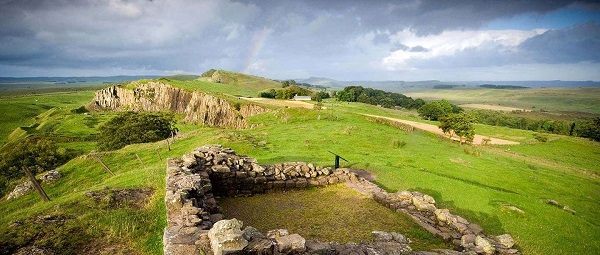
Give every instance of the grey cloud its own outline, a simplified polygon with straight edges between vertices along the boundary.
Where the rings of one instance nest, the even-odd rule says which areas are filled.
[[[400,50],[402,51],[413,52],[427,52],[430,50],[426,48],[425,47],[421,46],[410,47],[404,44],[398,43],[392,47],[390,51],[392,52]]]
[[[522,43],[519,48],[524,56],[532,62],[549,63],[574,63],[584,61],[600,62],[600,25],[596,23],[588,23],[586,24],[576,25],[570,28],[559,30],[550,30],[537,36],[530,38]]]
[[[336,78],[365,79],[358,76],[377,72],[381,69],[379,65],[391,48],[414,52],[425,52],[429,50],[421,46],[409,47],[402,44],[392,45],[387,33],[393,34],[402,29],[409,29],[421,35],[436,33],[449,29],[476,28],[493,19],[531,12],[546,12],[572,4],[572,1],[511,1],[511,5],[501,1],[436,1],[432,0],[386,1],[245,1],[131,0],[116,1],[100,0],[0,0],[0,66],[11,66],[0,70],[0,76],[11,76],[16,68],[95,69],[125,68],[133,70],[180,70],[191,73],[199,73],[211,67],[242,71],[255,62],[262,62],[268,70],[260,75],[283,79],[289,73],[308,73]],[[521,50],[527,54],[518,61],[575,61],[564,56],[559,60],[544,60],[536,48],[551,47],[551,41],[561,36],[549,32],[524,44]],[[470,49],[454,57],[447,57],[447,62],[465,66],[470,65],[470,60],[488,66],[497,52],[503,49],[487,48]],[[583,33],[571,31],[570,36],[581,38],[569,41],[578,47],[592,47],[598,54],[597,43]],[[445,64],[440,59],[413,63],[424,67],[433,62],[437,67]],[[376,34],[369,42],[353,42],[357,37]],[[503,62],[518,58],[508,53],[502,55]],[[573,49],[570,55],[585,59]],[[552,49],[558,57],[560,48]],[[580,6],[594,6],[586,2]]]

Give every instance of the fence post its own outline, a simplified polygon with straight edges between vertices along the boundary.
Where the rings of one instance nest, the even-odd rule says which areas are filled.
[[[115,175],[105,163],[95,154],[93,154],[93,157],[103,166],[105,170],[111,174],[113,176]]]
[[[160,161],[162,161],[162,158],[160,152],[160,148],[158,148],[157,147],[156,152],[158,156]]]
[[[49,197],[47,195],[35,178],[35,177],[29,170],[26,165],[23,165],[23,168],[26,174],[29,178],[35,188],[44,201],[46,202],[50,201]]]
[[[141,164],[143,168],[143,169],[147,169],[146,168],[142,160],[136,152],[135,155],[138,160]]]

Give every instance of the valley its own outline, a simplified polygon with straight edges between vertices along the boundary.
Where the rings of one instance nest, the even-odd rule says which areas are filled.
[[[511,234],[522,254],[586,254],[600,249],[598,203],[600,199],[600,145],[585,138],[476,124],[474,133],[508,142],[479,145],[463,145],[419,129],[408,129],[376,118],[427,124],[437,127],[439,122],[420,119],[416,110],[392,109],[355,102],[345,102],[330,98],[318,103],[256,98],[261,90],[282,88],[280,83],[259,77],[219,70],[203,76],[168,77],[117,85],[107,85],[102,89],[119,88],[119,98],[121,105],[104,109],[77,110],[92,103],[113,98],[114,94],[89,90],[0,97],[2,152],[31,136],[43,136],[56,141],[58,148],[76,150],[78,155],[57,169],[64,175],[56,183],[42,185],[52,201],[43,203],[35,192],[13,199],[0,201],[0,253],[9,254],[22,247],[40,247],[66,254],[89,250],[89,254],[110,253],[137,254],[162,254],[162,234],[165,226],[165,158],[177,158],[205,144],[219,144],[256,159],[262,164],[303,161],[323,166],[333,166],[332,151],[348,160],[342,166],[366,171],[376,176],[375,183],[389,192],[412,190],[431,195],[439,205],[479,225],[490,235]],[[540,115],[541,108],[548,112],[573,111],[594,115],[600,113],[597,88],[520,90],[434,90],[406,93],[413,98],[445,99],[457,104],[480,104],[529,109]],[[119,150],[98,152],[102,160],[116,175],[111,175],[89,154],[96,149],[99,127],[117,114],[111,110],[171,110],[176,113],[178,133],[175,139],[129,145]],[[86,195],[93,191],[143,188],[153,191],[141,206],[100,206]],[[316,204],[325,196],[331,204],[348,194],[335,187],[308,191],[306,197],[300,192],[290,195]],[[440,246],[439,241],[424,235],[416,247],[427,249]],[[399,219],[408,233],[421,233],[409,219]],[[198,97],[198,107],[193,107],[192,100],[182,100],[184,92]],[[38,219],[47,215],[64,220],[40,224]],[[244,198],[236,198],[233,210],[243,210]],[[248,200],[248,204],[261,204],[259,195]],[[389,211],[377,212],[386,223]],[[254,109],[253,105],[261,108],[245,115],[243,108]],[[286,228],[285,221],[268,227]],[[365,237],[375,229],[363,229]],[[6,184],[13,188],[18,180]],[[562,206],[549,203],[550,199]]]

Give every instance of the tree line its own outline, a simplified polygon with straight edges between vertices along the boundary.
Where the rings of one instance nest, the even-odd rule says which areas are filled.
[[[572,136],[588,138],[596,141],[600,141],[600,117],[592,118],[580,118],[573,121],[569,121],[542,119],[536,119],[517,116],[512,116],[508,113],[489,110],[473,110],[469,112],[471,113],[477,123],[495,126],[500,126],[518,129]]]
[[[417,109],[424,105],[425,101],[421,99],[413,99],[402,94],[369,88],[365,88],[361,86],[349,86],[336,93],[336,96],[339,101],[354,102],[360,102],[375,105],[380,105],[386,108],[392,108],[396,106],[408,109]]]

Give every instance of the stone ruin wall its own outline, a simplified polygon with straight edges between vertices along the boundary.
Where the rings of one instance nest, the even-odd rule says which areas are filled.
[[[486,236],[480,226],[459,216],[451,214],[448,209],[436,209],[434,198],[415,191],[399,191],[395,193],[389,193],[364,178],[360,178],[349,169],[336,169],[316,166],[302,162],[294,162],[271,165],[259,165],[256,159],[235,154],[233,150],[217,145],[199,147],[179,159],[168,159],[166,188],[167,226],[165,230],[163,240],[165,254],[197,254],[201,251],[207,254],[332,254],[392,254],[419,254],[424,255],[449,254],[521,254],[514,247],[514,241],[510,235]],[[290,234],[285,230],[271,230],[265,235],[248,226],[242,230],[242,223],[236,219],[226,220],[215,198],[221,196],[245,196],[296,189],[325,186],[344,182],[350,187],[372,198],[380,204],[395,211],[409,215],[413,220],[431,233],[441,237],[455,245],[455,250],[412,251],[409,245],[410,240],[400,234],[373,231],[373,242],[356,244],[352,243],[342,245],[332,242],[323,242],[312,240],[306,240],[297,234]]]

